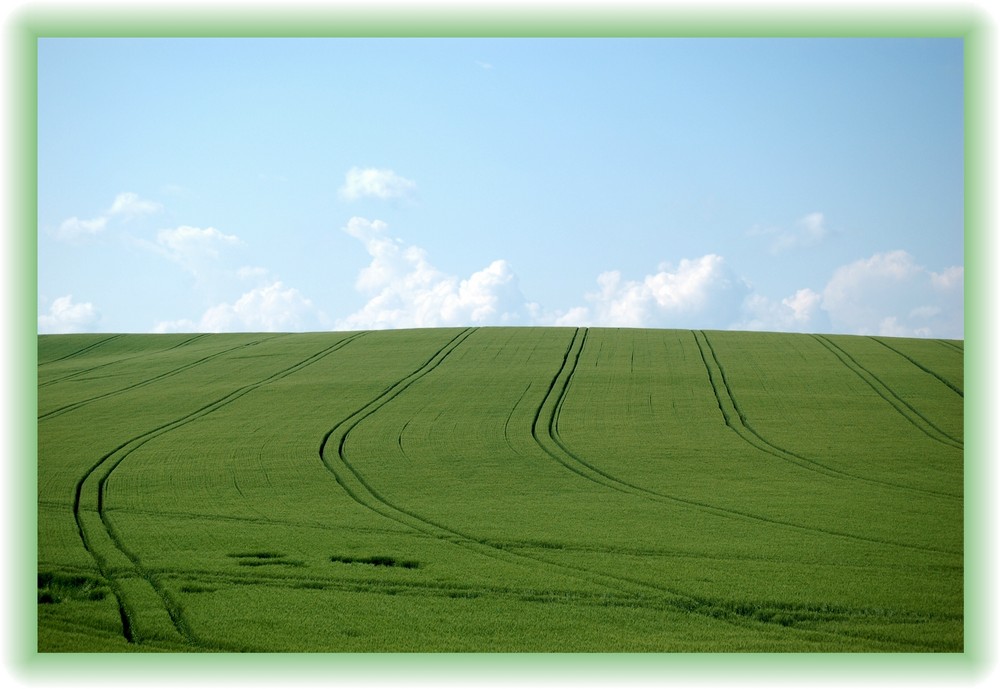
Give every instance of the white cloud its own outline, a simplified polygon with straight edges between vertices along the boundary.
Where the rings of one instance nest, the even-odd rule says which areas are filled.
[[[590,310],[584,306],[578,306],[570,309],[567,312],[548,317],[541,317],[536,319],[541,323],[556,326],[565,326],[588,327],[592,325]]]
[[[748,233],[752,236],[761,236],[770,238],[770,252],[776,254],[795,249],[809,247],[817,245],[831,235],[823,214],[819,212],[813,212],[797,220],[794,227],[790,229],[776,227],[762,228],[754,228]]]
[[[232,303],[222,303],[208,309],[197,323],[187,319],[159,322],[153,332],[290,332],[306,330],[318,330],[325,327],[325,317],[315,307],[311,301],[294,288],[285,286],[281,281],[274,281],[245,293]]]
[[[749,295],[743,305],[742,319],[733,326],[740,329],[797,332],[838,332],[852,334],[909,337],[947,337],[962,338],[964,334],[963,297],[963,267],[952,266],[939,273],[934,273],[917,264],[909,252],[898,250],[874,255],[837,268],[820,292],[805,288],[777,302],[758,294]]]
[[[387,224],[354,216],[342,230],[363,243],[371,258],[370,264],[361,271],[356,282],[356,289],[371,296],[360,310],[337,322],[339,329],[384,329],[389,328],[528,323],[530,318],[529,309],[517,285],[517,279],[506,260],[495,260],[488,266],[464,279],[442,273],[429,262],[427,254],[422,248],[386,236]]]
[[[107,212],[108,216],[121,216],[127,219],[138,216],[159,213],[162,209],[162,205],[158,203],[141,199],[135,193],[129,192],[125,192],[118,195]]]
[[[60,225],[56,233],[57,238],[67,241],[74,241],[96,235],[105,229],[112,218],[120,218],[126,221],[137,216],[156,213],[163,209],[161,204],[140,199],[137,194],[130,192],[124,192],[117,195],[111,206],[106,212],[92,219],[84,220],[74,216],[63,221]]]
[[[964,267],[952,266],[937,274],[917,264],[910,254],[900,249],[887,253],[880,253],[838,268],[822,293],[822,309],[828,313],[833,330],[846,333],[920,337],[964,337],[963,289]]]
[[[182,319],[173,321],[163,321],[159,322],[153,327],[151,332],[156,334],[173,333],[182,333],[199,332],[199,327],[197,323],[188,319]]]
[[[202,316],[201,323],[204,331],[213,332],[254,331],[272,332],[301,330],[310,318],[314,308],[312,302],[295,289],[284,285],[280,280],[262,287],[253,289],[245,293],[232,304],[221,304],[210,309]]]
[[[65,220],[60,224],[56,234],[57,238],[62,240],[71,241],[95,235],[103,231],[106,227],[108,218],[104,216],[100,216],[89,220],[82,220],[76,217],[72,217]]]
[[[38,319],[38,329],[40,333],[76,333],[90,331],[100,320],[100,314],[91,302],[75,303],[71,294],[55,299],[51,305],[48,314],[40,315]]]
[[[934,287],[939,290],[945,291],[955,289],[960,289],[964,291],[964,268],[960,266],[952,266],[947,268],[941,273],[930,273],[931,280]]]
[[[733,326],[737,329],[764,331],[793,332],[814,332],[825,329],[819,325],[819,319],[824,316],[820,310],[822,295],[807,287],[799,290],[793,295],[776,302],[762,295],[754,293],[747,296],[742,306],[742,320]]]
[[[417,187],[415,182],[397,175],[394,171],[387,169],[353,167],[346,174],[344,185],[339,190],[339,194],[343,199],[351,201],[364,197],[387,199],[405,196]]]
[[[234,235],[227,235],[212,227],[202,228],[187,226],[181,226],[176,228],[160,230],[157,234],[156,247],[161,254],[181,265],[184,269],[197,275],[219,256],[221,248],[242,245],[241,239]]]
[[[553,325],[588,325],[612,327],[726,327],[739,317],[739,309],[748,289],[747,285],[730,270],[721,255],[709,254],[697,259],[682,259],[676,268],[661,263],[657,272],[638,280],[623,280],[620,271],[608,271],[597,276],[598,291],[585,295],[589,307],[576,307],[551,319]]]

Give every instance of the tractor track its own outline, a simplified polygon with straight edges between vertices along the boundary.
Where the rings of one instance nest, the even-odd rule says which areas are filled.
[[[964,443],[945,432],[939,428],[911,405],[900,397],[887,385],[869,370],[863,366],[851,355],[827,337],[819,335],[812,335],[846,367],[853,372],[867,384],[875,393],[896,410],[898,414],[932,440],[959,450],[964,450]]]
[[[349,435],[357,426],[403,392],[411,385],[437,368],[471,333],[473,329],[468,329],[455,336],[420,367],[343,420],[324,435],[319,447],[319,459],[326,466],[342,489],[358,504],[386,518],[426,535],[499,561],[522,566],[536,567],[539,563],[559,569],[573,577],[620,591],[622,582],[634,587],[655,590],[670,597],[674,608],[690,611],[699,605],[697,599],[686,594],[627,577],[610,575],[575,566],[521,553],[516,553],[420,515],[391,501],[379,493],[349,460],[346,446]],[[336,458],[329,450],[336,446]]]
[[[876,479],[840,470],[782,447],[768,440],[753,427],[736,399],[723,367],[705,331],[698,331],[694,335],[712,387],[726,426],[733,430],[742,439],[754,448],[805,469],[836,479],[845,480],[853,480],[929,496],[954,500],[962,500],[961,496],[939,491],[918,488],[898,483]],[[704,347],[697,336],[699,333],[704,341]],[[706,347],[710,356],[706,356]]]
[[[205,337],[208,334],[198,334],[172,346],[153,352],[141,352],[137,354],[96,365],[89,368],[78,370],[68,374],[38,383],[39,388],[44,387],[75,378],[102,368],[119,364],[133,359],[160,355],[186,345],[194,341]]]
[[[352,501],[400,525],[403,529],[507,563],[538,568],[539,564],[611,590],[609,594],[587,591],[436,584],[424,582],[374,583],[375,591],[401,588],[416,595],[440,595],[452,597],[499,596],[535,602],[571,600],[580,604],[651,608],[691,613],[729,624],[759,628],[764,625],[749,612],[733,608],[730,602],[693,595],[661,585],[517,551],[534,548],[530,544],[514,545],[481,539],[425,517],[383,497],[350,460],[347,439],[354,429],[436,369],[476,331],[470,327],[452,338],[418,369],[385,388],[379,395],[325,433],[319,447],[319,459]],[[155,591],[179,636],[191,646],[207,647],[188,627],[182,608],[163,582],[185,576],[212,582],[356,591],[373,590],[364,583],[349,583],[311,576],[287,576],[259,571],[260,576],[229,575],[215,571],[157,569],[144,568],[136,554],[127,548],[105,505],[109,478],[128,456],[152,439],[212,413],[255,389],[298,371],[365,334],[361,332],[260,381],[241,388],[193,412],[131,439],[102,457],[77,483],[73,509],[80,538],[112,589],[119,606],[123,635],[129,643],[143,643],[142,633],[135,633],[135,609],[127,604],[129,595],[119,586],[118,579],[141,578]],[[559,420],[589,334],[587,329],[576,329],[532,421],[531,435],[542,450],[563,467],[605,488],[648,499],[678,504],[719,516],[768,523],[828,535],[953,555],[960,553],[867,538],[770,519],[652,491],[613,476],[576,455],[559,435]],[[695,336],[726,425],[739,433],[729,420],[738,418],[746,431],[774,449],[811,464],[815,462],[768,443],[747,424],[706,335],[702,332],[726,395],[720,392],[701,344]],[[95,482],[100,527],[120,554],[131,562],[131,571],[118,571],[93,542],[95,519],[84,525],[82,499]],[[862,634],[791,627],[788,633],[862,639],[920,650],[935,650],[917,642],[882,639]],[[80,405],[160,380],[203,361],[69,406]],[[285,521],[179,513],[191,518],[281,524]],[[528,383],[504,422],[504,434],[508,446],[515,451],[507,431],[513,415],[535,383]],[[878,613],[861,609],[830,611],[829,615]],[[399,450],[405,456],[402,437],[412,417],[395,436]],[[921,613],[901,612],[899,622],[921,617]],[[868,480],[825,467],[837,477]],[[728,414],[722,403],[727,396],[734,411]],[[104,340],[63,358],[73,356],[108,341]],[[303,522],[305,528],[332,528]],[[64,407],[45,416],[72,411]],[[788,604],[789,613],[800,609]],[[784,612],[780,604],[769,604]],[[126,509],[121,513],[142,511]]]
[[[694,614],[736,626],[773,624],[754,619],[752,611],[721,610],[717,601],[631,577],[601,572],[540,556],[511,550],[499,544],[485,540],[425,517],[386,498],[375,488],[351,462],[346,447],[349,436],[356,427],[437,367],[468,337],[468,329],[450,340],[419,368],[393,385],[332,428],[323,436],[318,449],[319,458],[338,484],[352,500],[373,512],[422,534],[496,560],[531,568],[541,564],[582,580],[620,592],[624,583],[633,595],[640,591],[655,591],[659,604],[671,610]],[[621,481],[593,468],[604,480],[597,479],[557,458],[563,465],[584,477],[613,489],[702,509],[721,516],[770,523],[823,534],[940,553],[944,551],[866,538],[776,521],[655,493]],[[562,365],[550,385],[546,400],[564,377],[560,398],[554,405],[559,409],[586,339],[586,331],[577,329],[564,355]],[[828,631],[798,629],[794,632],[854,639],[854,635]],[[557,421],[556,417],[547,424],[549,428],[555,428]],[[565,376],[567,363],[572,357],[573,365]],[[533,435],[539,418],[536,412]]]
[[[119,389],[74,402],[41,414],[37,417],[40,422],[80,408],[96,401],[120,394],[154,383],[183,372],[207,362],[215,358],[239,349],[253,346],[280,336],[274,336],[238,345],[204,357],[176,368]]]
[[[919,369],[932,376],[948,387],[957,394],[964,399],[964,391],[953,383],[934,371],[930,369],[900,350],[890,345],[881,338],[871,337],[870,339],[889,349],[910,362]]]
[[[609,473],[588,462],[572,451],[561,438],[558,431],[558,418],[583,347],[585,336],[578,340],[579,329],[566,351],[562,366],[550,385],[549,391],[539,408],[532,429],[532,434],[539,446],[553,459],[566,468],[590,481],[619,492],[634,494],[649,499],[673,504],[726,518],[773,525],[810,533],[847,539],[854,541],[950,555],[957,555],[961,553],[903,542],[864,536],[847,532],[805,525],[714,505],[699,501],[658,492],[624,480]],[[539,423],[545,407],[551,407],[547,421]],[[538,427],[543,428],[544,436],[539,436]],[[571,359],[573,363],[566,369]],[[557,396],[552,401],[553,392]]]
[[[110,519],[106,505],[107,484],[113,473],[131,453],[155,438],[208,415],[261,387],[299,371],[347,345],[366,333],[359,333],[347,337],[300,361],[257,382],[242,386],[222,397],[176,419],[134,437],[104,455],[86,471],[76,484],[72,509],[78,532],[84,547],[94,560],[101,574],[109,583],[116,598],[122,615],[123,635],[129,643],[141,643],[144,637],[136,632],[136,615],[134,607],[130,605],[119,579],[124,576],[136,576],[143,580],[159,598],[172,626],[182,641],[198,647],[205,646],[193,633],[183,616],[180,606],[144,567],[136,554],[126,547],[124,540]],[[92,522],[90,527],[85,526],[85,513],[95,512],[99,518],[99,526]],[[84,492],[93,491],[94,507],[83,508]],[[95,538],[105,539],[100,548],[96,547]],[[129,566],[118,556],[124,556]]]
[[[58,358],[38,363],[38,366],[44,366],[78,356],[94,349],[106,343],[118,338],[122,337],[122,334],[114,334],[100,340],[75,351]]]
[[[449,582],[362,579],[332,579],[321,574],[267,573],[257,571],[243,575],[204,569],[179,570],[161,569],[156,574],[176,580],[190,580],[224,586],[266,586],[284,589],[305,589],[357,593],[365,593],[450,598],[496,598],[533,603],[551,603],[654,610],[669,612],[696,612],[688,609],[681,610],[660,595],[635,592],[631,593],[549,589],[496,585],[479,586]],[[832,622],[862,618],[876,619],[899,623],[920,623],[928,620],[953,621],[962,619],[961,615],[946,615],[916,611],[874,609],[859,607],[761,601],[754,610],[742,610],[755,604],[708,598],[699,598],[707,616],[719,621],[746,627],[748,620],[740,625],[740,618],[752,618],[757,609],[766,609],[772,612],[797,614],[802,622]],[[861,639],[926,651],[941,650],[924,643],[900,640],[888,640],[873,636],[790,626],[788,631],[844,639]],[[755,625],[769,624],[755,619]]]
[[[956,351],[964,356],[964,347],[961,347],[947,340],[937,339],[939,340],[934,340],[939,344],[953,351]]]

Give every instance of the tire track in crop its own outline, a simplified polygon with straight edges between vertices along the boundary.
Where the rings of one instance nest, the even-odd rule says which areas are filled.
[[[38,416],[38,421],[42,421],[77,409],[93,402],[157,382],[205,363],[215,358],[236,350],[256,345],[279,336],[274,336],[250,342],[241,344],[204,357],[153,377],[122,388],[72,403],[44,413]]]
[[[193,633],[183,616],[180,606],[144,567],[136,554],[127,548],[121,535],[114,526],[107,512],[105,501],[108,481],[114,472],[130,454],[155,438],[208,415],[263,386],[297,372],[349,344],[366,334],[362,332],[346,337],[297,363],[254,383],[242,386],[222,397],[176,419],[134,437],[104,455],[86,471],[76,484],[73,505],[73,512],[78,532],[85,549],[95,561],[102,576],[109,581],[122,613],[123,635],[129,643],[143,642],[143,634],[136,634],[136,613],[129,603],[119,580],[123,578],[137,578],[152,591],[144,590],[140,595],[154,594],[159,599],[168,618],[180,641],[195,646],[205,646]],[[82,506],[85,491],[94,505]],[[95,512],[98,520],[92,519]]]
[[[361,593],[405,592],[411,595],[457,597],[474,597],[489,596],[533,602],[570,602],[588,605],[634,607],[638,604],[647,609],[678,611],[660,596],[640,593],[604,592],[577,590],[541,589],[499,585],[479,585],[421,580],[335,579],[316,575],[257,571],[252,574],[240,574],[215,570],[195,569],[180,570],[164,568],[155,572],[175,580],[195,580],[239,586],[256,584],[282,588],[308,588]],[[829,604],[770,601],[764,600],[757,604],[781,611],[797,611],[810,617],[809,621],[828,621],[853,617],[874,617],[899,621],[921,621],[929,619],[944,621],[961,621],[964,615],[925,611],[886,609]],[[739,606],[753,603],[703,598],[718,610],[730,606],[736,613]],[[924,644],[889,639],[889,643],[920,646]],[[842,636],[837,632],[823,632],[824,635]],[[854,633],[843,636],[855,637]],[[801,629],[797,631],[817,631]]]
[[[240,574],[215,570],[161,568],[154,573],[184,588],[183,582],[196,582],[199,586],[191,593],[213,593],[216,589],[201,586],[268,587],[292,591],[304,589],[353,594],[402,595],[426,598],[491,598],[512,602],[635,609],[693,614],[744,629],[772,628],[778,624],[790,636],[804,636],[816,641],[823,637],[840,640],[861,640],[895,648],[926,651],[946,650],[927,643],[855,632],[795,626],[804,622],[808,624],[860,620],[913,624],[927,621],[960,622],[964,616],[927,611],[883,609],[799,602],[761,601],[743,601],[699,596],[690,598],[686,605],[679,605],[658,593],[625,592],[621,590],[603,592],[574,589],[537,588],[496,585],[478,585],[418,580],[359,578],[335,579],[323,575],[257,571],[252,574]],[[236,648],[227,650],[251,650]]]
[[[81,355],[115,339],[122,337],[122,334],[114,334],[61,357],[43,362],[39,362],[38,366],[42,366],[51,364]]]
[[[655,592],[662,603],[671,609],[714,619],[721,622],[741,626],[762,624],[749,613],[720,609],[718,602],[664,586],[626,576],[609,574],[527,553],[516,553],[490,542],[427,518],[388,499],[375,488],[350,461],[346,447],[350,434],[356,427],[437,367],[468,337],[470,331],[463,331],[440,349],[419,368],[384,390],[381,394],[340,422],[323,436],[318,449],[319,459],[350,498],[370,511],[424,535],[500,561],[536,569],[541,565],[620,593],[624,583],[633,597],[636,589]],[[577,365],[586,334],[577,329],[564,356],[563,364],[550,386],[551,394],[574,349],[573,366]],[[774,523],[778,522],[709,506],[697,505],[724,516]],[[787,525],[797,529],[839,536],[846,535],[795,525]],[[662,496],[673,502],[696,504],[667,496]],[[621,485],[652,495],[656,495],[625,483]],[[845,636],[834,632],[818,632],[841,638]],[[568,385],[571,370],[563,385],[563,393]],[[891,543],[926,550],[917,546]],[[861,538],[881,544],[886,542]]]
[[[326,590],[353,593],[397,594],[459,598],[490,597],[536,603],[556,603],[665,610],[695,614],[743,628],[759,628],[770,623],[779,623],[791,634],[819,635],[841,639],[860,639],[899,646],[937,650],[919,642],[812,628],[796,628],[797,623],[835,622],[853,618],[874,618],[899,623],[918,623],[926,620],[960,621],[961,615],[912,610],[891,610],[797,602],[788,603],[770,600],[740,602],[728,599],[686,595],[681,603],[661,595],[665,589],[646,582],[632,582],[658,593],[625,592],[618,588],[609,593],[573,589],[517,587],[492,585],[479,586],[446,582],[364,579],[335,579],[313,572],[300,574],[294,571],[270,572],[258,571],[248,574],[199,569],[177,569],[160,567],[150,571],[154,575],[173,581],[194,581],[236,586],[266,586],[290,589]],[[567,565],[532,557],[539,563],[565,569]],[[492,547],[532,547],[528,544],[506,543]],[[681,553],[685,557],[706,557],[696,553]],[[568,566],[594,576],[592,570]],[[225,650],[247,650],[232,647]],[[733,558],[708,558],[726,560]],[[756,560],[761,558],[736,558]]]
[[[503,432],[505,441],[509,448],[517,454],[521,454],[514,446],[510,439],[509,430],[509,426],[512,418],[516,410],[524,398],[531,387],[533,383],[529,382],[511,409],[504,423]]]
[[[770,441],[763,436],[750,424],[746,415],[740,406],[732,390],[723,367],[710,340],[704,331],[696,331],[693,335],[708,373],[708,377],[726,425],[735,432],[744,441],[759,450],[800,467],[835,479],[846,480],[853,480],[934,497],[961,500],[961,496],[868,477],[844,471],[791,451]],[[704,343],[698,339],[699,333]],[[706,347],[710,356],[706,356]],[[724,393],[720,392],[720,386]]]
[[[912,406],[900,397],[880,379],[848,353],[825,336],[812,335],[816,339],[850,370],[860,378],[905,419],[932,440],[959,450],[964,450],[964,444],[959,440],[948,434],[939,428]]]
[[[900,350],[893,347],[880,338],[874,337],[869,338],[894,352],[900,356],[906,359],[921,370],[937,379],[957,394],[964,399],[964,391],[960,388],[939,374],[925,366]]]
[[[423,534],[502,562],[535,568],[540,564],[557,569],[570,576],[620,592],[623,583],[635,588],[656,591],[672,609],[714,617],[697,597],[677,590],[628,577],[608,574],[530,554],[512,552],[487,541],[422,516],[385,498],[372,486],[349,460],[346,446],[349,435],[362,421],[371,416],[417,381],[438,367],[471,333],[473,329],[467,329],[448,342],[419,368],[385,390],[377,397],[340,422],[324,435],[319,447],[319,458],[341,487],[355,502],[377,514]],[[571,343],[575,342],[580,332],[578,328]]]
[[[75,371],[57,378],[52,379],[39,383],[37,387],[41,388],[83,375],[105,367],[114,365],[137,358],[154,356],[168,352],[190,343],[207,335],[203,332],[165,349],[159,350],[152,352],[142,352],[128,357],[116,358],[115,360],[96,365],[92,367]]]
[[[394,535],[400,535],[411,531],[400,529],[383,529],[364,527],[338,525],[334,526],[321,522],[308,522],[289,519],[277,519],[264,516],[256,517],[166,510],[148,510],[129,507],[114,510],[118,513],[153,517],[167,517],[192,521],[205,521],[231,523],[242,523],[263,526],[277,526],[329,531],[337,533],[348,531],[368,534],[372,533]]]
[[[942,345],[951,350],[958,352],[964,356],[964,347],[959,346],[948,340],[938,339],[936,342]]]
[[[348,459],[345,447],[350,434],[358,425],[419,380],[435,369],[463,342],[474,332],[474,328],[466,328],[453,337],[420,366],[409,374],[385,388],[381,393],[346,417],[325,433],[320,442],[318,452],[320,461],[346,493],[357,503],[384,517],[427,534],[436,536],[441,527],[411,513],[391,503],[379,494]]]
[[[609,574],[527,553],[515,553],[489,541],[479,539],[453,528],[426,518],[388,500],[377,492],[349,461],[345,449],[348,436],[355,427],[401,393],[414,382],[441,364],[454,348],[445,352],[453,340],[421,367],[385,391],[377,398],[340,423],[325,435],[320,445],[319,455],[338,483],[355,502],[380,515],[423,534],[501,561],[531,567],[541,564],[601,586],[621,591],[621,585],[657,592],[662,603],[671,609],[714,619],[721,622],[735,625],[764,624],[753,617],[754,611],[743,611],[720,608],[719,602],[675,589],[630,577]],[[783,522],[656,493],[619,480],[574,457],[597,474],[611,480],[602,481],[555,457],[563,465],[588,479],[623,492],[638,493],[708,511],[717,515],[779,525],[809,532],[913,549],[950,554],[954,553]],[[570,380],[578,364],[587,333],[577,328],[564,355],[562,365],[550,385],[546,401],[563,377],[562,390],[554,408],[561,409]],[[850,635],[827,631],[793,630],[799,633],[818,634],[843,638]],[[344,471],[338,471],[326,449],[336,444],[338,463]],[[537,441],[536,427],[540,411],[536,415],[533,431]],[[557,419],[549,424],[550,429],[557,426]]]
[[[587,333],[587,329],[577,328],[564,353],[560,366],[550,382],[546,393],[533,418],[530,433],[536,444],[551,458],[570,471],[603,487],[626,493],[632,493],[625,485],[572,455],[567,457],[558,451],[560,443],[553,437],[553,429],[572,374],[575,372]],[[547,406],[552,406],[552,411],[547,414],[547,422],[542,422],[543,413]],[[539,436],[539,427],[543,427],[543,435]]]
[[[950,555],[961,555],[961,553],[903,542],[864,536],[847,532],[806,525],[719,506],[688,498],[684,498],[652,490],[624,480],[609,473],[588,462],[572,451],[562,439],[558,430],[559,416],[581,353],[586,335],[579,337],[581,330],[577,330],[567,350],[561,367],[553,379],[548,392],[538,410],[532,429],[532,434],[539,446],[553,459],[566,468],[588,480],[618,492],[629,493],[649,499],[681,506],[726,518],[782,527],[816,535],[830,536],[868,543]],[[541,424],[537,423],[546,408],[550,408],[547,422]],[[544,431],[544,435],[538,435],[539,424]],[[722,401],[716,389],[716,395],[721,407]]]

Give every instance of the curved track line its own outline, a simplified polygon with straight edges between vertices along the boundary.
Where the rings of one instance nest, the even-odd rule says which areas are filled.
[[[906,359],[923,371],[929,374],[944,384],[964,399],[964,394],[963,390],[945,378],[917,361],[903,352],[891,346],[881,339],[876,337],[870,337],[873,341],[877,342],[887,348]]]
[[[953,351],[956,351],[964,356],[964,347],[961,347],[947,340],[938,339],[934,341]]]
[[[755,610],[761,608],[775,614],[785,613],[800,617],[797,622],[820,623],[843,621],[855,618],[873,618],[901,623],[916,623],[928,620],[956,622],[962,620],[962,616],[928,612],[800,603],[786,603],[778,601],[740,602],[723,599],[702,598],[703,611],[680,609],[661,596],[643,593],[603,592],[572,590],[544,590],[495,585],[480,586],[443,582],[414,581],[336,580],[315,576],[257,571],[252,574],[239,574],[200,569],[190,570],[159,569],[156,573],[170,579],[204,582],[219,585],[246,586],[264,586],[289,589],[309,588],[351,593],[372,593],[381,594],[402,591],[423,597],[476,598],[482,597],[538,603],[571,601],[577,605],[592,605],[602,607],[618,607],[700,614],[743,628],[751,628],[751,620],[757,623],[758,628],[769,623],[753,617]],[[841,640],[857,640],[872,641],[891,646],[933,651],[942,649],[927,643],[845,632],[791,626],[784,629],[790,633],[831,637]]]
[[[713,364],[718,370],[718,380],[709,362],[702,345],[696,334],[695,341],[698,346],[726,424],[746,442],[759,450],[807,470],[815,472],[831,478],[843,480],[853,480],[934,497],[961,500],[962,496],[872,478],[844,471],[794,452],[773,443],[760,434],[751,424],[737,401],[722,365],[705,331],[698,331],[708,349]],[[733,413],[727,413],[722,400],[727,398]],[[725,392],[725,397],[721,394],[718,388],[720,383]]]
[[[564,353],[560,366],[551,380],[547,391],[534,415],[530,432],[537,445],[549,456],[565,468],[590,481],[611,489],[627,493],[631,492],[623,486],[617,485],[612,477],[603,477],[613,479],[610,483],[606,480],[602,480],[600,471],[572,456],[568,459],[546,445],[548,441],[560,445],[552,436],[552,428],[570,379],[578,363],[587,331],[577,327]],[[542,423],[543,412],[549,404],[555,392],[554,402],[551,403],[552,411],[547,414],[548,422]],[[543,429],[545,440],[539,434],[540,425]],[[567,369],[572,358],[573,364]],[[588,471],[580,467],[585,467]]]
[[[38,366],[42,366],[47,365],[61,361],[80,355],[100,346],[115,339],[122,337],[122,334],[114,334],[61,357],[43,362],[39,362]]]
[[[242,386],[234,391],[179,418],[132,438],[101,457],[77,482],[73,503],[73,512],[79,534],[85,549],[95,561],[103,577],[109,581],[123,612],[123,634],[129,642],[143,640],[134,638],[135,617],[116,578],[123,573],[113,571],[103,555],[98,553],[91,538],[95,535],[109,541],[101,547],[109,546],[131,562],[132,573],[124,572],[126,576],[137,576],[146,582],[159,597],[172,624],[183,641],[198,646],[205,645],[197,639],[184,619],[179,605],[161,585],[145,570],[138,557],[126,547],[123,540],[107,514],[105,499],[107,483],[112,474],[131,453],[155,438],[214,412],[262,386],[293,374],[352,342],[366,333],[360,333],[347,337],[311,356],[258,382]],[[101,533],[88,534],[84,522],[82,503],[84,492],[96,477],[95,495],[96,509],[89,507],[87,511],[96,511],[101,523]],[[104,472],[98,477],[99,469]]]
[[[959,450],[964,449],[964,443],[944,432],[898,395],[882,381],[869,370],[863,366],[851,355],[826,337],[819,335],[812,335],[847,367],[867,384],[905,419],[932,440]]]
[[[383,393],[342,421],[324,435],[319,448],[319,457],[341,487],[356,503],[382,516],[421,533],[485,556],[512,564],[534,568],[541,564],[556,568],[575,578],[620,592],[622,584],[658,592],[665,603],[674,609],[704,615],[725,623],[736,624],[733,620],[719,617],[716,610],[697,597],[666,587],[627,577],[607,574],[572,565],[522,553],[516,553],[448,526],[429,519],[390,501],[378,492],[350,462],[345,448],[349,434],[363,421],[443,362],[447,357],[468,335],[468,330],[455,337],[422,366],[387,389]],[[336,457],[328,450],[336,446]]]
[[[744,627],[751,625],[756,627],[771,624],[754,619],[749,612],[720,607],[718,602],[671,588],[628,577],[608,574],[538,556],[513,552],[498,545],[429,519],[390,501],[380,494],[350,462],[346,448],[349,435],[361,423],[403,392],[411,385],[441,364],[464,339],[461,332],[419,368],[393,385],[328,431],[321,440],[318,452],[321,461],[348,496],[358,504],[373,512],[422,534],[494,559],[532,568],[542,564],[579,579],[622,593],[622,584],[627,584],[633,592],[635,588],[656,591],[663,604],[674,610],[695,614],[723,623]],[[833,632],[789,628],[789,632],[826,635],[841,638],[852,636]],[[578,338],[577,330],[564,357],[562,371]],[[574,366],[578,362],[584,336],[574,358]],[[336,455],[330,450],[336,446]],[[550,389],[559,377],[558,373]]]
[[[194,336],[172,346],[164,349],[151,352],[142,352],[128,357],[118,358],[112,361],[99,364],[89,368],[78,370],[60,377],[48,380],[44,382],[40,382],[38,386],[40,388],[68,380],[105,367],[115,365],[127,361],[143,357],[156,356],[171,351],[208,335],[203,333]]]
[[[199,359],[153,377],[125,387],[72,403],[71,403],[37,416],[39,422],[80,408],[95,401],[116,395],[157,382],[202,364],[215,358],[236,350],[256,345],[279,336],[275,336],[248,343],[244,343]]]
[[[925,552],[953,555],[962,555],[951,551],[884,539],[875,538],[824,528],[809,526],[715,505],[659,492],[625,481],[591,464],[572,451],[562,440],[558,432],[558,415],[582,349],[583,338],[574,356],[569,356],[577,339],[576,334],[564,358],[563,367],[554,379],[548,395],[539,408],[536,420],[545,406],[552,406],[552,411],[548,421],[544,426],[548,437],[544,443],[533,426],[532,433],[541,448],[560,464],[582,477],[616,491],[638,495],[649,499],[666,502],[722,517],[779,526],[809,533],[848,539],[854,541],[892,546]],[[574,359],[572,367],[566,375],[557,397],[553,403],[549,399],[570,358]]]
[[[511,409],[504,423],[503,432],[505,441],[509,448],[516,454],[520,454],[520,452],[515,448],[510,439],[509,432],[509,428],[510,422],[517,408],[520,404],[531,387],[533,383],[529,382]]]

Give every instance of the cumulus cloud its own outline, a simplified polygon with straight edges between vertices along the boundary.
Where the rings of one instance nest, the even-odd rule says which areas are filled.
[[[944,337],[961,339],[964,335],[963,284],[964,269],[960,266],[950,266],[938,274],[923,267],[906,251],[896,250],[857,260],[836,269],[819,292],[805,288],[777,302],[758,294],[749,295],[743,305],[743,317],[734,327],[739,329],[811,332],[837,332],[850,334],[913,337]]]
[[[399,176],[390,169],[352,167],[346,174],[344,185],[339,190],[339,194],[343,199],[351,201],[366,197],[381,199],[388,199],[406,196],[417,187],[414,181]]]
[[[792,228],[771,227],[765,228],[754,228],[748,233],[752,236],[759,236],[769,238],[769,250],[775,254],[782,253],[790,250],[814,246],[819,244],[831,235],[823,214],[819,212],[813,212],[798,219]]]
[[[465,278],[446,275],[432,265],[423,249],[386,236],[387,224],[354,216],[342,230],[363,243],[372,261],[359,274],[355,287],[370,298],[361,309],[338,322],[339,329],[384,329],[388,328],[527,323],[529,318],[528,308],[518,286],[516,276],[507,262],[501,259]]]
[[[213,227],[203,228],[188,226],[181,226],[176,228],[160,230],[157,234],[156,247],[161,254],[180,265],[186,270],[196,275],[212,262],[219,257],[221,248],[242,245],[241,241],[237,236],[225,234]]]
[[[157,213],[162,210],[162,205],[158,203],[141,199],[137,194],[130,192],[125,192],[118,195],[107,212],[108,216],[120,216],[127,219],[143,215],[148,215]]]
[[[896,250],[856,261],[837,269],[823,291],[821,306],[827,313],[834,329],[840,332],[917,337],[964,337],[964,303],[963,266],[952,266],[937,274],[917,264],[913,256],[902,250]]]
[[[317,330],[324,326],[325,318],[316,308],[313,303],[296,289],[285,285],[279,280],[247,291],[232,303],[222,303],[207,309],[198,322],[186,319],[160,322],[154,328],[154,332],[288,332],[307,330]]]
[[[87,237],[93,236],[103,231],[107,225],[108,217],[102,216],[87,220],[83,220],[74,216],[63,221],[57,230],[56,235],[60,240],[72,241]]]
[[[47,313],[38,317],[38,329],[40,333],[77,333],[91,331],[100,320],[100,314],[91,302],[74,303],[72,295],[65,295],[54,300]]]
[[[57,238],[66,241],[75,241],[95,236],[106,228],[110,220],[117,218],[126,221],[138,216],[153,214],[162,210],[162,206],[158,203],[141,199],[137,194],[130,192],[124,192],[117,195],[109,208],[102,214],[94,218],[85,220],[74,216],[63,221],[56,232]]]
[[[598,290],[584,296],[590,306],[575,307],[553,319],[553,325],[588,325],[614,327],[726,327],[738,318],[740,306],[749,288],[728,266],[720,255],[709,254],[696,259],[684,259],[675,267],[665,263],[660,265],[657,272],[645,276],[640,280],[624,280],[620,272],[615,270],[602,273],[597,278]]]
[[[792,295],[776,302],[762,295],[755,293],[748,295],[742,305],[742,320],[732,326],[736,329],[763,331],[794,332],[814,332],[827,329],[820,324],[825,316],[821,311],[822,295],[809,288],[802,288]]]

